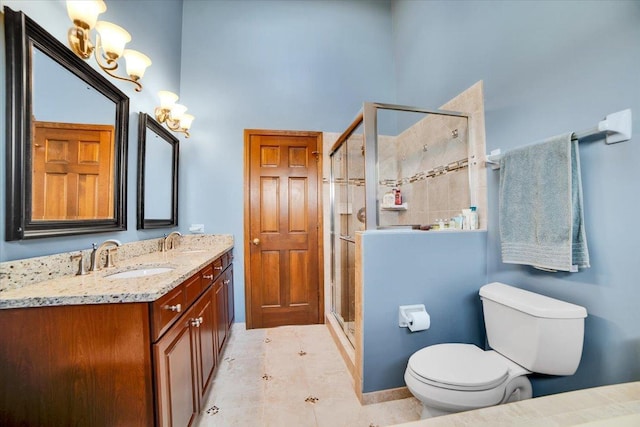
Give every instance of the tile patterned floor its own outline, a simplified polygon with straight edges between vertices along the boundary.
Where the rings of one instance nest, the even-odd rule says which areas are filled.
[[[266,329],[245,330],[244,323],[234,324],[231,336],[225,350],[203,413],[197,423],[198,427],[228,426],[239,427],[247,426],[292,427],[380,427],[419,419],[421,408],[420,402],[413,398],[362,406],[356,397],[350,375],[325,325],[289,326]]]

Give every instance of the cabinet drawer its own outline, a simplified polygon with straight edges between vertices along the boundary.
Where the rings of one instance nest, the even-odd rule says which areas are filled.
[[[201,273],[193,276],[189,279],[182,285],[184,289],[185,301],[186,307],[189,307],[197,298],[203,289],[201,281]]]
[[[231,251],[224,253],[221,257],[223,270],[226,270],[228,266],[232,263],[233,259],[233,256]]]
[[[215,276],[213,268],[213,264],[210,264],[202,270],[201,270],[200,274],[202,289],[206,289],[214,282],[214,278]]]
[[[187,308],[185,299],[184,286],[180,285],[168,293],[152,303],[152,341],[155,342],[168,328]]]
[[[224,255],[223,255],[219,257],[212,263],[214,275],[214,278],[218,278],[224,269],[223,260]]]

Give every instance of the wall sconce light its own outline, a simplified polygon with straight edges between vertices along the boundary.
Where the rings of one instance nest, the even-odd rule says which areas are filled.
[[[159,91],[158,95],[160,99],[160,106],[155,108],[155,114],[156,120],[160,123],[164,123],[171,130],[177,132],[181,132],[185,134],[187,138],[190,137],[189,130],[194,119],[194,115],[186,114],[187,107],[181,104],[177,104],[178,96],[174,93],[167,91]]]
[[[139,81],[143,76],[147,67],[151,65],[151,61],[146,55],[131,49],[124,49],[127,42],[131,41],[131,37],[127,31],[113,23],[102,21],[97,21],[98,15],[106,11],[106,5],[103,0],[67,0],[66,4],[69,18],[73,21],[74,26],[68,31],[68,39],[70,46],[74,53],[83,59],[88,60],[93,53],[100,68],[112,77],[133,83],[136,91],[141,92],[142,86]],[[124,57],[126,62],[126,73],[129,77],[122,77],[114,73],[118,68],[118,62],[119,57]],[[91,43],[90,32],[94,27],[96,31],[96,44]]]

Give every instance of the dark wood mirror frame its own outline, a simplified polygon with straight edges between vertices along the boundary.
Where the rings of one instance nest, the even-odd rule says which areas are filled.
[[[4,7],[6,54],[6,224],[5,241],[126,230],[126,192],[127,178],[126,169],[128,132],[129,98],[97,71],[78,57],[67,47],[23,13]],[[33,221],[31,213],[31,191],[32,91],[32,64],[31,49],[32,45],[41,51],[115,104],[114,173],[114,215],[112,219],[49,221]]]
[[[174,227],[178,226],[178,174],[179,152],[179,140],[150,116],[144,113],[140,113],[139,119],[138,140],[138,183],[137,206],[137,229],[144,229]],[[171,195],[171,217],[166,219],[150,218],[145,218],[145,194],[146,188],[145,181],[146,159],[147,135],[147,130],[150,130],[171,146],[172,150],[171,180],[172,184]]]

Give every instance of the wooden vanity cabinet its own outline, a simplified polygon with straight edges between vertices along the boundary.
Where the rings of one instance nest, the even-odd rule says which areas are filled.
[[[123,303],[7,309],[0,309],[0,426],[45,425],[136,426],[164,426],[183,427],[192,425],[202,408],[206,394],[210,388],[233,317],[233,303],[227,299],[233,297],[231,257],[229,251],[156,301],[147,303]]]
[[[216,305],[217,327],[218,351],[221,351],[229,334],[234,317],[233,266],[229,265],[221,276],[217,280],[214,289]]]
[[[6,309],[0,310],[0,426],[85,426],[100,427],[123,426],[153,426],[155,417],[148,303],[132,303],[128,304],[98,304]]]
[[[228,336],[232,322],[234,318],[233,287],[233,267],[231,264],[232,258],[229,252],[220,257],[222,263],[223,271],[216,279],[214,286],[214,298],[216,309],[216,313],[217,319],[216,323],[217,329],[217,338],[218,352],[221,352]]]
[[[222,282],[222,278],[219,278],[214,284],[213,291],[216,310],[216,334],[217,352],[220,353],[226,341],[228,328],[227,323],[228,314],[227,316],[227,302],[225,288]]]
[[[215,322],[212,299],[212,290],[210,287],[184,314],[153,346],[156,381],[156,394],[158,405],[158,426],[190,426],[199,413],[201,402],[213,376],[216,365]]]
[[[152,345],[155,365],[158,426],[191,426],[203,406],[205,396],[209,389],[227,337],[230,325],[229,296],[234,293],[227,290],[232,281],[231,257],[226,253],[201,271],[199,275],[185,282],[183,287],[193,280],[198,280],[204,292],[193,305],[187,304],[187,310],[169,330]]]
[[[228,317],[227,322],[229,330],[235,318],[234,301],[233,274],[233,266],[231,263],[228,268],[225,272],[225,279],[223,282],[226,288],[226,296],[228,304],[227,307],[227,311]]]
[[[195,359],[197,367],[196,371],[197,377],[197,389],[200,406],[202,406],[204,397],[210,386],[214,376],[215,370],[218,365],[219,354],[216,351],[217,347],[216,340],[216,323],[215,308],[212,296],[212,289],[210,289],[198,307],[195,314],[201,323],[195,328],[196,338],[196,346]]]
[[[156,388],[156,396],[158,407],[158,425],[165,426],[189,426],[197,416],[199,408],[199,402],[195,383],[197,378],[196,365],[193,360],[196,335],[192,329],[191,324],[194,320],[195,307],[192,307],[153,347],[155,366]]]

